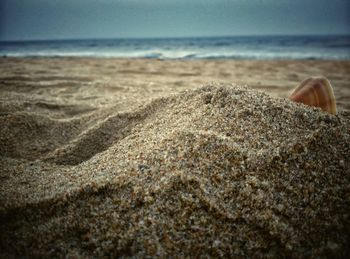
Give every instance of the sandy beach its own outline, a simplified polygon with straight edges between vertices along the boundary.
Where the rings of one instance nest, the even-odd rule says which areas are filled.
[[[165,60],[145,59],[68,58],[0,58],[0,258],[21,257],[189,257],[326,258],[344,258],[350,255],[350,94],[350,61],[342,61]],[[333,85],[339,114],[333,115],[286,99],[294,88],[306,77],[325,75]]]

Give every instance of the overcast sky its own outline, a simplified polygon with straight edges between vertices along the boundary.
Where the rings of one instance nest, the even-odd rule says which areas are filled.
[[[0,40],[70,39],[81,38],[169,37],[198,36],[240,35],[311,34],[350,34],[350,0],[0,0]]]

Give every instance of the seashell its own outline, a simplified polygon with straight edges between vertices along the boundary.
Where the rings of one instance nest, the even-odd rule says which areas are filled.
[[[327,78],[323,77],[312,77],[304,80],[299,86],[295,88],[291,95],[290,94],[289,99],[295,102],[306,104],[304,105],[319,107],[323,110],[332,114],[337,114],[336,101],[333,91],[333,89]]]

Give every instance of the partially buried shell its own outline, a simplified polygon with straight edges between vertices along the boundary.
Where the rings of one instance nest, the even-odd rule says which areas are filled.
[[[337,112],[336,105],[336,101],[331,84],[326,78],[322,77],[313,77],[305,79],[297,88],[296,87],[290,96],[289,99],[296,102],[302,103],[306,105],[312,106],[319,107],[323,110],[332,114],[336,114]]]

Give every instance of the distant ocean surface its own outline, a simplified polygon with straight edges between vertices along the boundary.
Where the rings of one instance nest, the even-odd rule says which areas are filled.
[[[187,38],[142,39],[108,39],[33,41],[11,42],[0,42],[0,56],[13,57],[56,57],[60,56],[69,57],[73,56],[84,57],[105,57],[138,58],[179,59],[272,59],[311,59],[322,60],[326,59],[345,60],[350,60],[350,35],[348,36],[263,36],[219,37]]]

